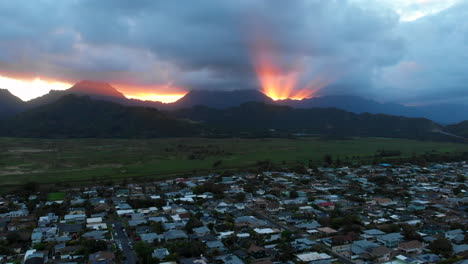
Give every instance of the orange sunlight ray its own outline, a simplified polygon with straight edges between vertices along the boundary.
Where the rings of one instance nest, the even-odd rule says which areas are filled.
[[[267,41],[267,38],[259,36],[262,34],[254,34],[252,49],[252,53],[253,63],[256,74],[261,86],[262,92],[274,100],[292,99],[299,100],[313,97],[317,91],[332,83],[332,78],[327,77],[325,74],[319,74],[304,87],[299,87],[299,81],[301,77],[304,77],[305,73],[300,60],[297,60],[297,63],[288,69],[282,69],[274,62],[275,56],[274,50],[271,42]]]

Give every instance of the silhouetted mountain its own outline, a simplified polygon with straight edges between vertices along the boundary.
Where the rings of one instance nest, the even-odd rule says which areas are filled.
[[[421,106],[407,106],[391,103],[379,103],[375,101],[356,96],[344,96],[328,96],[316,97],[308,99],[298,100],[289,100],[291,99],[275,101],[276,103],[297,108],[309,108],[316,107],[327,108],[332,107],[356,113],[364,113],[385,114],[410,117],[418,117],[427,118],[445,124],[453,123],[468,119],[468,106],[461,105],[445,104]]]
[[[447,126],[447,129],[449,132],[461,137],[468,138],[468,121],[464,121],[459,123]]]
[[[84,80],[77,83],[69,89],[68,88],[67,92],[77,94],[81,94],[101,96],[110,97],[122,98],[126,98],[123,94],[109,84],[108,83],[86,80]]]
[[[199,129],[197,125],[168,116],[167,114],[153,108],[137,107],[129,107],[110,102],[94,100],[87,96],[67,95],[50,104],[41,106],[27,111],[17,115],[11,119],[5,120],[0,124],[0,135],[5,136],[34,137],[59,137],[78,137],[162,137],[185,136],[196,135]]]
[[[348,95],[344,95],[340,96],[330,96],[314,97],[309,99],[297,100],[293,100],[289,99],[276,101],[277,103],[283,105],[287,105],[296,108],[309,108],[313,107],[328,108],[332,107],[348,111],[355,113],[384,113],[393,112],[394,115],[405,115],[407,111],[405,110],[405,106],[397,104],[385,104],[379,103],[375,101],[362,98],[362,97]]]
[[[325,96],[299,100],[284,100],[274,101],[264,94],[257,90],[212,91],[204,90],[193,90],[177,101],[173,103],[166,103],[126,98],[123,94],[109,84],[100,82],[90,81],[80,81],[68,90],[62,91],[51,91],[47,94],[27,102],[24,107],[15,108],[16,110],[3,111],[0,115],[4,117],[20,112],[26,108],[30,109],[36,107],[52,103],[56,101],[63,96],[68,94],[87,95],[94,99],[113,102],[128,106],[139,106],[156,108],[162,110],[174,110],[188,108],[199,105],[220,109],[235,107],[248,102],[258,102],[290,106],[296,108],[336,108],[359,114],[363,113],[384,114],[409,117],[427,118],[443,124],[449,124],[459,122],[468,119],[468,106],[462,105],[445,104],[422,106],[406,106],[398,104],[388,103],[381,103],[356,96]],[[0,106],[0,112],[4,108],[9,108]],[[0,94],[0,97],[8,97],[8,96]]]
[[[173,113],[178,117],[190,119],[211,126],[217,133],[231,133],[235,132],[242,133],[264,133],[271,131],[290,133],[299,133],[333,135],[340,136],[366,136],[395,137],[421,139],[438,138],[440,135],[434,135],[433,131],[443,129],[441,126],[427,119],[419,118],[410,118],[378,114],[357,114],[333,108],[321,108],[301,109],[284,106],[272,105],[260,103],[247,103],[240,106],[222,110],[199,106],[189,109],[178,110]]]
[[[418,112],[418,116],[422,116],[441,123],[446,124],[451,124],[460,122],[468,119],[468,105],[454,104],[450,104],[438,104],[423,106],[407,107],[414,110]],[[415,117],[415,114],[411,115]]]
[[[10,93],[8,90],[4,89],[0,89],[0,118],[5,118],[18,113],[24,110],[26,106],[24,102],[19,98]]]
[[[195,90],[192,90],[183,97],[171,105],[170,108],[174,109],[187,108],[194,106],[201,105],[214,108],[227,108],[237,106],[247,102],[261,102],[270,103],[274,101],[264,94],[257,90],[249,89],[244,90],[224,91]]]
[[[118,103],[124,105],[130,106],[134,106],[151,107],[161,109],[166,108],[164,103],[152,101],[144,101],[136,99],[129,99],[125,97],[126,96],[108,83],[92,81],[80,81],[73,86],[69,89],[61,91],[52,90],[47,94],[27,102],[28,108],[32,108],[52,103],[56,101],[60,98],[67,94],[84,95],[90,96],[91,98],[106,101]]]
[[[370,136],[421,139],[438,139],[445,136],[431,131],[441,131],[443,127],[427,119],[368,114],[357,114],[333,108],[296,109],[292,107],[261,103],[245,103],[240,106],[226,109],[219,109],[200,106],[179,110],[162,112],[153,108],[143,107],[131,107],[99,100],[94,100],[87,96],[66,95],[53,103],[29,110],[14,117],[0,122],[0,136],[41,137],[160,137],[187,136],[252,136],[256,137],[273,136],[287,136],[298,133],[334,136]]]
[[[94,99],[98,99],[107,101],[111,101],[121,103],[128,99],[120,92],[110,85],[106,83],[93,81],[86,81],[80,81],[70,88],[62,91],[52,90],[47,94],[29,101],[28,104],[29,108],[33,108],[38,106],[43,105],[49,104],[54,102],[65,95],[69,94],[82,95],[87,95]]]

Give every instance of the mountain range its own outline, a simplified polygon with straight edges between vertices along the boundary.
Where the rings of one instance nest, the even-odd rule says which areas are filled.
[[[468,122],[447,126],[441,125],[424,117],[432,112],[422,107],[409,107],[397,104],[384,104],[354,96],[326,96],[300,100],[283,100],[275,101],[257,90],[215,91],[196,90],[188,93],[176,102],[168,104],[157,102],[129,99],[109,84],[82,80],[66,91],[52,91],[47,95],[25,102],[14,96],[6,90],[0,90],[0,116],[3,120],[0,124],[0,136],[49,137],[152,137],[175,136],[261,136],[303,134],[321,134],[339,136],[373,136],[424,139],[463,140],[455,136],[468,137]],[[452,117],[466,115],[467,112],[452,112]],[[455,111],[452,107],[445,112]],[[432,115],[443,115],[439,112]]]
[[[238,106],[247,102],[259,102],[289,106],[295,108],[336,108],[359,114],[364,113],[384,114],[411,117],[420,117],[429,119],[442,124],[451,124],[468,120],[468,105],[444,104],[421,106],[406,106],[394,103],[381,103],[356,96],[349,95],[313,97],[309,99],[295,100],[290,99],[274,101],[269,97],[257,90],[212,91],[206,90],[192,90],[174,103],[165,103],[126,98],[122,93],[107,83],[88,81],[80,81],[68,90],[60,91],[51,91],[47,94],[27,102],[22,101],[5,90],[0,89],[0,119],[38,106],[49,104],[67,94],[87,95],[94,99],[109,101],[128,106],[139,106],[156,108],[162,110],[176,110],[200,105],[214,108],[223,109]]]

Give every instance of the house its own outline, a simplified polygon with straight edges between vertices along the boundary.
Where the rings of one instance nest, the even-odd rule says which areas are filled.
[[[424,247],[423,243],[417,240],[413,240],[411,241],[400,243],[397,248],[407,254],[421,254]]]
[[[216,263],[225,264],[244,264],[244,263],[240,258],[235,255],[231,254],[226,254],[228,255],[224,255],[215,257],[215,259]]]
[[[311,252],[306,252],[308,253],[304,253],[296,255],[296,260],[300,262],[313,263],[323,263],[324,260],[330,260],[331,262],[332,257],[325,253]]]
[[[456,230],[451,230],[446,232],[445,235],[446,238],[450,240],[452,240],[456,238],[457,236],[465,234],[464,233],[464,231],[460,229],[454,229]]]
[[[331,202],[321,202],[323,203],[318,203],[317,205],[325,210],[330,210],[330,211],[335,209],[335,203]]]
[[[334,234],[334,233],[338,233],[338,231],[329,227],[323,227],[321,228],[317,228],[317,230],[327,235]]]
[[[438,263],[440,261],[440,257],[438,255],[432,254],[423,254],[418,256],[417,255],[417,259],[422,263],[427,264],[431,264]]]
[[[25,217],[29,215],[29,211],[26,209],[18,209],[20,210],[13,211],[0,215],[0,217],[8,217],[12,218]]]
[[[82,237],[89,239],[100,240],[104,240],[106,235],[107,231],[91,231],[83,234]]]
[[[86,223],[89,224],[97,224],[102,223],[102,219],[103,221],[102,217],[93,217],[95,218],[90,218],[86,219]]]
[[[157,248],[159,249],[154,249],[153,254],[152,252],[152,257],[157,259],[162,260],[167,257],[167,256],[171,254],[170,253],[166,248]]]
[[[58,224],[58,231],[60,235],[64,235],[68,236],[69,235],[73,235],[77,234],[83,230],[83,226],[80,224]]]
[[[268,235],[276,233],[278,233],[281,231],[277,229],[267,228],[255,228],[254,231],[255,232],[258,234],[264,235]]]
[[[266,250],[264,247],[255,245],[256,244],[251,244],[247,252],[253,257],[256,259],[262,259],[267,257]]]
[[[162,235],[160,235],[156,233],[144,233],[140,235],[142,241],[144,241],[151,244],[156,240],[160,241],[165,237]]]
[[[179,260],[179,263],[182,264],[208,264],[208,262],[207,258],[206,258],[202,256],[195,258],[191,258],[183,259]]]
[[[115,263],[115,257],[114,253],[106,251],[100,251],[89,255],[89,259],[88,264],[110,264]]]
[[[17,218],[8,223],[7,228],[8,231],[15,231],[25,229],[30,229],[34,227],[36,223],[36,222],[31,220],[25,219],[22,221]]]
[[[228,210],[229,206],[228,204],[224,202],[221,202],[213,209],[220,213],[226,213]]]
[[[58,260],[69,260],[74,259],[82,257],[76,254],[81,248],[81,246],[66,246],[66,244],[64,243],[60,243],[62,244],[59,244],[54,247],[55,255],[55,259]]]
[[[32,249],[27,251],[24,256],[24,264],[42,264],[47,262],[48,260],[48,251],[37,251],[36,249]]]
[[[377,229],[368,229],[370,230],[365,230],[361,236],[365,239],[376,239],[378,237],[385,235],[386,233],[381,231]]]
[[[210,229],[205,226],[201,226],[203,227],[193,228],[192,231],[198,236],[202,236],[210,233],[211,232]]]
[[[391,254],[392,250],[387,247],[383,246],[378,246],[380,247],[376,247],[369,250],[366,253],[362,254],[364,259],[370,260],[381,263],[382,262],[389,261],[390,259]]]
[[[176,229],[175,230],[171,230],[164,233],[164,237],[166,240],[170,240],[181,239],[188,238],[187,234],[184,231]]]
[[[261,220],[253,216],[241,216],[236,218],[235,219],[235,226],[238,227],[255,227],[266,226],[267,224],[267,222],[263,220]]]
[[[379,245],[373,242],[366,240],[364,240],[354,241],[351,247],[351,250],[353,254],[358,255],[362,254],[368,251],[373,248],[378,247]]]
[[[399,233],[390,233],[381,236],[377,238],[377,241],[381,243],[387,247],[393,248],[398,246],[398,244],[402,241],[404,237]]]
[[[48,215],[39,217],[38,226],[46,226],[52,223],[53,223],[57,222],[59,217],[57,216],[53,213],[49,213]]]
[[[314,222],[309,222],[303,223],[296,225],[296,227],[302,229],[311,230],[321,227],[321,225],[316,221],[312,221]]]
[[[458,245],[454,244],[453,247],[453,252],[458,255],[464,254],[466,256],[468,252],[468,244],[464,244]]]
[[[64,221],[67,222],[84,222],[84,221],[86,218],[86,214],[82,213],[84,214],[68,214],[64,216]]]
[[[291,246],[297,251],[303,251],[310,248],[317,243],[306,238],[299,238],[291,242]]]
[[[212,251],[215,250],[217,250],[221,252],[227,251],[224,244],[219,240],[215,240],[213,241],[208,241],[205,243],[208,249]]]

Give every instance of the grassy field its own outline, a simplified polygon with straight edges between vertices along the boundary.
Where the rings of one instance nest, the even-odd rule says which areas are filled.
[[[284,162],[321,162],[326,153],[342,159],[359,160],[370,159],[378,150],[401,151],[403,157],[432,152],[442,153],[468,151],[468,145],[463,144],[436,142],[427,142],[399,139],[373,138],[358,138],[351,140],[323,140],[316,138],[288,139],[216,139],[194,138],[142,139],[69,139],[63,140],[0,138],[0,177],[2,186],[20,185],[29,182],[47,183],[108,180],[142,176],[160,178],[180,173],[207,172],[212,169],[214,164],[218,163],[218,170],[249,167],[255,165],[257,161],[268,160],[280,164]]]
[[[48,193],[47,198],[48,201],[56,201],[63,200],[65,197],[65,193],[63,192],[51,192],[53,193]]]

